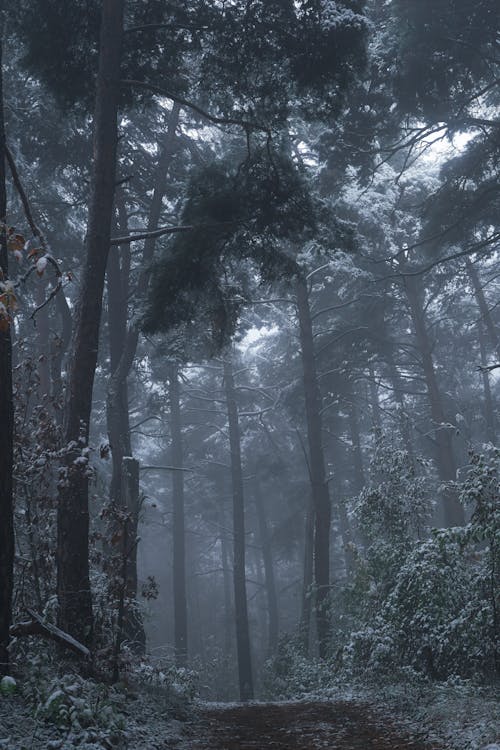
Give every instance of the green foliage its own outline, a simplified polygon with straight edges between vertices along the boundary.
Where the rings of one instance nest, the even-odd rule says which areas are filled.
[[[212,351],[222,348],[234,330],[239,311],[246,296],[246,277],[257,270],[264,282],[292,276],[297,270],[291,249],[293,244],[313,230],[315,222],[315,208],[308,193],[304,177],[290,159],[264,148],[252,152],[237,169],[225,163],[215,164],[193,175],[182,216],[184,225],[193,226],[193,230],[176,236],[156,268],[150,298],[143,325],[145,332],[171,331],[182,324],[193,325],[208,320],[211,329],[205,334],[208,346]]]
[[[97,727],[103,729],[124,729],[124,716],[118,711],[119,695],[117,691],[89,680],[85,680],[75,675],[65,675],[59,678],[54,679],[46,685],[40,686],[40,701],[37,708],[37,715],[44,720],[62,727],[66,727],[78,730],[87,727]]]
[[[389,515],[380,512],[377,534],[384,534],[386,542],[378,543],[374,556],[373,545],[368,549],[365,570],[378,588],[377,606],[373,602],[373,590],[366,593],[371,601],[364,627],[351,635],[345,653],[350,670],[381,676],[390,672],[392,664],[408,668],[434,679],[445,679],[451,675],[469,677],[498,675],[498,624],[500,513],[498,489],[499,451],[492,448],[483,454],[472,454],[469,472],[461,487],[461,501],[473,506],[470,524],[463,528],[434,531],[430,538],[413,542],[407,532],[409,520],[402,504],[399,517],[393,504],[379,503],[384,494],[379,491],[377,507],[369,505],[370,531],[377,525],[377,508],[391,507]],[[383,590],[379,585],[382,570],[385,577]]]
[[[494,78],[494,54],[498,29],[498,5],[496,0],[482,0],[472,3],[467,0],[397,0],[392,3],[394,15],[394,37],[397,41],[395,73],[395,93],[403,112],[420,116],[431,122],[447,121],[451,114],[457,117],[456,128],[460,128],[466,119],[468,106],[474,99],[481,84]]]
[[[265,662],[262,676],[263,682],[263,692],[265,697],[275,699],[287,699],[304,696],[319,690],[331,683],[333,676],[332,668],[327,662],[309,658],[304,654],[299,642],[287,636],[281,639],[276,654]]]

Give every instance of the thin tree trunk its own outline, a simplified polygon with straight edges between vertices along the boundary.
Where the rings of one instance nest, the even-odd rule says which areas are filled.
[[[331,519],[331,511],[328,485],[326,481],[325,463],[322,439],[322,422],[320,408],[321,403],[316,368],[311,317],[306,280],[300,277],[296,286],[304,386],[309,454],[309,465],[315,521],[314,551],[315,605],[320,658],[326,658],[328,650],[330,631],[329,602],[330,531]]]
[[[107,273],[108,277],[108,299],[110,319],[110,341],[111,377],[108,388],[106,408],[108,425],[108,437],[112,450],[112,474],[110,496],[113,501],[119,504],[121,462],[124,456],[131,454],[128,402],[127,379],[135,357],[139,336],[139,322],[137,321],[126,330],[127,318],[128,278],[127,263],[120,269],[117,249],[113,248],[109,256]],[[168,125],[156,170],[154,189],[148,219],[148,231],[155,231],[160,220],[168,170],[170,166],[174,149],[176,129],[178,125],[180,106],[175,103],[168,119]],[[153,237],[145,240],[140,273],[135,294],[138,300],[142,300],[147,290],[151,273],[151,267],[156,241]],[[125,208],[122,201],[118,201],[120,231],[127,237]]]
[[[188,653],[186,575],[185,546],[184,474],[181,471],[172,471],[173,508],[173,582],[174,604],[174,635],[176,664],[183,667],[187,665]],[[183,453],[179,379],[177,365],[171,365],[169,375],[170,423],[172,446],[171,456],[174,467],[183,468]]]
[[[299,635],[302,648],[305,655],[309,654],[311,634],[312,593],[314,566],[314,510],[311,499],[309,500],[305,520],[304,555],[301,612],[299,630]]]
[[[12,617],[13,571],[14,563],[13,492],[13,427],[14,421],[12,383],[12,347],[10,326],[4,317],[0,329],[0,558],[0,675],[7,673],[9,666],[9,629]],[[3,291],[2,287],[8,280],[8,261],[6,227],[7,202],[5,178],[5,132],[4,128],[2,40],[0,37],[0,219],[2,223],[0,231],[0,296]]]
[[[272,655],[277,649],[279,633],[279,613],[272,550],[265,507],[259,483],[255,481],[255,493],[254,495],[259,527],[260,542],[262,550],[262,559],[264,566],[265,586],[267,599],[268,619],[268,654]]]
[[[349,426],[351,437],[352,446],[351,453],[353,471],[351,484],[354,495],[359,495],[365,484],[365,477],[362,457],[361,440],[357,408],[356,404],[354,391],[350,387],[349,398],[350,403],[347,406]]]
[[[446,426],[447,422],[435,371],[431,344],[425,322],[425,316],[419,296],[419,290],[416,282],[412,277],[407,277],[405,284],[406,295],[409,302],[410,312],[415,331],[428,393],[432,420],[434,424],[435,430],[439,474],[443,482],[453,482],[456,478],[456,465],[452,442],[451,430]],[[453,491],[446,491],[443,495],[443,506],[444,520],[446,527],[465,524],[464,510]]]
[[[229,551],[229,545],[227,536],[226,517],[224,502],[224,489],[222,482],[218,482],[217,487],[219,494],[219,504],[218,502],[221,549],[221,560],[223,576],[224,604],[224,644],[225,654],[228,655],[232,652],[232,624],[234,615],[231,594],[231,579]]]
[[[386,359],[389,371],[389,376],[392,386],[394,397],[398,408],[399,422],[399,426],[404,446],[412,462],[414,462],[415,457],[410,428],[409,419],[407,415],[404,397],[404,386],[394,358],[392,345],[389,340],[389,345],[387,351]]]
[[[490,383],[490,374],[486,368],[487,362],[486,346],[484,328],[481,320],[478,325],[478,334],[480,346],[481,365],[482,365],[481,375],[483,383],[484,401],[484,415],[486,430],[486,437],[491,443],[496,444],[496,424],[494,403]]]
[[[89,544],[88,467],[82,462],[80,449],[88,445],[94,376],[96,367],[105,273],[110,244],[110,235],[116,175],[117,119],[120,84],[120,66],[123,26],[124,0],[103,0],[94,125],[94,157],[86,245],[86,255],[79,298],[76,307],[67,385],[64,435],[68,450],[64,481],[60,481],[60,491],[58,508],[57,567],[58,620],[61,628],[82,642],[91,642],[93,628],[93,621],[89,574]]]
[[[124,457],[122,467],[122,487],[121,494],[123,502],[123,508],[127,515],[126,528],[127,533],[123,536],[128,540],[124,547],[125,565],[125,603],[123,615],[123,634],[130,642],[135,652],[141,654],[145,653],[146,638],[141,614],[137,604],[138,577],[137,572],[137,556],[138,530],[140,503],[139,476],[139,462],[131,457]]]
[[[376,431],[380,432],[382,429],[382,418],[375,372],[373,365],[369,364],[369,389],[373,424]]]
[[[250,645],[246,584],[245,549],[246,545],[245,540],[244,496],[242,466],[241,461],[241,446],[239,422],[234,383],[232,364],[228,354],[224,361],[224,377],[228,415],[231,461],[231,469],[233,500],[233,532],[234,554],[233,573],[238,667],[240,699],[244,701],[253,699],[254,694]]]
[[[56,310],[61,320],[61,333],[53,335],[51,342],[51,373],[52,401],[54,405],[54,413],[55,419],[58,425],[62,425],[63,413],[62,409],[63,399],[63,384],[62,377],[63,359],[70,345],[72,328],[72,316],[65,296],[63,290],[60,290],[55,299]]]

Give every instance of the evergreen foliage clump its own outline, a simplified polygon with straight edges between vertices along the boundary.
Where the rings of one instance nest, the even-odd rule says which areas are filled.
[[[309,194],[304,176],[290,159],[281,154],[274,154],[267,147],[253,151],[237,169],[224,163],[212,165],[193,175],[182,216],[183,223],[193,230],[175,236],[152,274],[154,279],[143,324],[146,333],[171,331],[178,326],[208,319],[211,330],[207,338],[215,349],[220,348],[233,333],[241,306],[246,297],[247,277],[257,272],[263,281],[274,281],[291,276],[298,271],[293,252],[294,245],[313,231],[316,223],[316,208]]]

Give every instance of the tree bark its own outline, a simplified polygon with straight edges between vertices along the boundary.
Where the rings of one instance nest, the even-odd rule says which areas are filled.
[[[110,495],[112,501],[120,504],[120,474],[123,457],[131,454],[127,383],[127,379],[135,357],[139,336],[139,323],[135,322],[127,329],[127,314],[128,280],[127,266],[120,268],[118,249],[114,247],[109,256],[107,273],[108,277],[108,297],[110,328],[110,344],[111,378],[108,388],[106,408],[108,427],[108,437],[112,452],[112,475]],[[180,108],[176,103],[169,116],[164,144],[161,148],[154,183],[154,190],[148,217],[148,232],[157,228],[161,215],[166,180],[174,149],[176,129],[178,125]],[[149,238],[145,241],[140,274],[135,295],[139,302],[146,293],[151,273],[151,264],[156,243],[156,238]],[[120,231],[127,235],[125,209],[122,202],[118,202]]]
[[[242,466],[241,461],[241,444],[239,422],[232,365],[229,354],[224,361],[224,377],[228,415],[231,461],[231,468],[233,503],[233,536],[234,552],[233,573],[237,652],[240,699],[244,701],[253,699],[254,694],[250,645],[246,584],[244,496]]]
[[[137,555],[139,512],[140,508],[139,473],[139,462],[135,459],[126,455],[123,460],[122,467],[122,486],[121,493],[124,509],[127,514],[126,531],[124,535],[124,547],[123,551],[125,566],[125,603],[123,613],[123,635],[130,643],[135,652],[141,654],[145,653],[146,638],[141,614],[138,608],[137,601],[138,578],[137,573]]]
[[[79,297],[76,305],[73,335],[69,363],[64,430],[67,452],[65,474],[61,479],[58,510],[57,569],[58,618],[60,627],[82,642],[89,643],[92,637],[93,625],[92,606],[89,577],[89,543],[88,468],[81,459],[81,447],[86,448],[88,444],[94,375],[96,366],[105,274],[110,242],[111,224],[116,176],[117,120],[120,85],[120,67],[123,27],[124,0],[103,0],[94,125],[94,156],[86,244],[86,254]]]
[[[306,279],[299,277],[296,287],[304,386],[309,455],[309,466],[315,521],[314,552],[315,605],[320,658],[326,658],[328,650],[330,629],[329,607],[330,565],[330,536],[331,512],[329,492],[326,478],[324,452],[322,441],[322,421],[320,409],[321,403],[316,367],[313,339],[313,332]]]
[[[310,647],[311,635],[312,591],[314,576],[314,510],[311,499],[309,500],[306,512],[305,523],[304,550],[302,595],[300,623],[299,626],[299,636],[304,655],[308,656]]]
[[[487,359],[485,335],[483,322],[481,320],[478,325],[478,336],[480,345],[481,367],[482,365],[481,375],[483,384],[484,400],[484,416],[486,431],[486,437],[491,443],[496,444],[496,423],[494,402],[491,390],[490,379],[490,374],[487,369]]]
[[[268,655],[270,656],[276,652],[279,634],[279,613],[272,550],[265,507],[259,483],[255,482],[255,495],[254,496],[258,520],[260,541],[262,552],[262,558],[264,569],[265,586],[267,598],[268,622]]]
[[[109,390],[115,397],[107,399],[106,408],[108,437],[111,448],[112,466],[112,474],[110,486],[110,500],[118,506],[122,504],[121,491],[122,487],[121,478],[122,463],[125,456],[132,456],[127,379],[128,372],[118,380],[113,379],[113,375],[117,372],[126,343],[127,329],[127,308],[129,264],[125,258],[130,254],[130,244],[113,249],[109,255],[106,274],[107,280],[108,321],[111,384]],[[127,235],[127,222],[126,209],[123,201],[119,201],[117,195],[118,217],[117,227]],[[120,263],[120,254],[124,262]]]
[[[0,675],[7,673],[9,666],[9,632],[12,616],[12,603],[14,556],[13,501],[13,432],[14,424],[12,378],[12,353],[11,330],[6,320],[0,330],[0,549]],[[0,220],[2,224],[0,231],[0,284],[8,281],[8,258],[6,228],[7,200],[5,178],[5,132],[4,128],[2,40],[0,36]]]
[[[180,471],[172,471],[173,513],[173,582],[174,604],[174,631],[175,657],[177,666],[186,667],[188,658],[188,631],[186,581],[185,538],[184,478],[184,473]],[[172,365],[169,373],[170,423],[172,446],[171,454],[173,466],[181,468],[183,464],[183,451],[178,366]]]
[[[219,524],[220,528],[221,558],[223,577],[224,603],[224,645],[225,653],[228,657],[233,650],[232,625],[234,614],[231,595],[231,569],[230,553],[226,523],[226,515],[224,501],[224,485],[220,478],[219,479],[216,486],[219,494],[218,509]]]
[[[351,450],[352,466],[353,471],[351,484],[354,495],[359,495],[365,484],[365,477],[362,457],[361,440],[358,413],[356,404],[354,391],[349,383],[349,403],[347,405],[349,428],[351,435],[351,440],[352,446]]]
[[[446,427],[447,421],[435,371],[431,344],[426,326],[425,315],[420,299],[418,285],[414,278],[408,276],[405,281],[405,288],[421,358],[424,377],[426,382],[432,419],[435,429],[435,437],[437,448],[438,469],[440,477],[443,482],[452,482],[456,480],[456,465],[452,442],[452,437],[450,429]],[[465,525],[464,509],[453,491],[449,490],[443,494],[443,508],[444,522],[446,526]]]

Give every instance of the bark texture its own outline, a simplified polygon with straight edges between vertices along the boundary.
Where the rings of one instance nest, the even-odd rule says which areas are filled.
[[[316,367],[311,316],[306,279],[299,278],[296,288],[300,335],[309,455],[309,466],[315,522],[314,539],[314,567],[315,603],[319,650],[320,656],[324,659],[327,655],[330,631],[329,602],[330,570],[330,541],[331,509],[328,485],[326,479],[325,463],[322,436],[321,402]]]
[[[89,544],[88,473],[85,462],[80,459],[80,451],[87,446],[88,442],[94,375],[96,367],[105,273],[109,249],[116,174],[117,126],[124,0],[103,0],[94,125],[94,152],[85,258],[80,293],[76,307],[68,374],[64,434],[68,449],[65,476],[60,484],[58,515],[57,568],[57,586],[60,627],[82,642],[90,642],[93,628],[92,607],[89,577],[88,548]]]
[[[188,632],[186,582],[185,523],[184,492],[184,480],[183,471],[174,471],[172,473],[173,519],[173,583],[174,605],[174,639],[176,664],[181,667],[186,666],[188,655]],[[183,468],[183,453],[179,378],[177,366],[172,365],[169,372],[170,422],[172,445],[171,452],[173,467]]]
[[[432,347],[426,325],[424,309],[420,297],[418,285],[414,278],[408,277],[405,282],[405,288],[422,363],[423,371],[428,393],[431,415],[435,430],[435,440],[437,451],[437,461],[440,478],[444,482],[451,482],[455,480],[457,468],[452,443],[452,435],[448,424],[435,370],[432,352]],[[463,508],[455,494],[452,490],[448,490],[443,493],[443,514],[445,526],[463,525],[465,521]]]
[[[11,622],[12,606],[14,548],[13,507],[13,429],[12,352],[11,331],[9,326],[4,323],[0,331],[0,674],[8,672],[9,658],[8,652],[9,638],[9,629]],[[0,38],[0,220],[2,224],[0,231],[0,281],[8,281],[8,267],[6,225],[7,201],[5,179],[5,138],[3,106],[2,42]]]
[[[268,653],[270,656],[275,653],[278,645],[279,629],[279,613],[272,548],[265,505],[260,486],[257,482],[255,488],[255,502],[258,520],[260,541],[262,552],[262,560],[264,567],[264,573],[268,615]]]
[[[224,362],[224,376],[228,415],[231,461],[231,469],[233,500],[233,537],[234,551],[233,574],[237,653],[240,697],[243,701],[252,700],[254,695],[250,644],[246,584],[246,575],[245,554],[246,550],[245,535],[245,519],[243,479],[241,457],[241,439],[232,364],[228,356]]]

